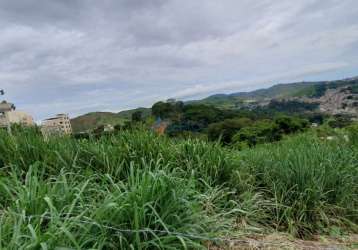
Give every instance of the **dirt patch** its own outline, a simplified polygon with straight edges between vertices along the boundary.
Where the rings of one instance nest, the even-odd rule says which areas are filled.
[[[276,234],[272,234],[264,236],[260,236],[246,237],[242,239],[227,239],[225,243],[224,243],[219,246],[211,244],[208,244],[208,249],[211,250],[271,250],[275,249],[300,250],[311,250],[315,249],[322,250],[339,250],[358,249],[358,235],[353,235],[345,237],[339,239],[316,236],[314,240],[307,240],[295,239],[288,235],[275,233]]]

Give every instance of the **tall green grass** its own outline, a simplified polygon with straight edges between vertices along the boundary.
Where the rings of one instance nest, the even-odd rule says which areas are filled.
[[[254,178],[252,182],[257,191],[263,192],[272,202],[271,220],[275,227],[282,230],[288,229],[292,233],[301,236],[306,236],[333,226],[347,227],[357,230],[358,214],[358,148],[342,140],[326,141],[319,139],[313,134],[305,134],[290,138],[284,142],[274,145],[267,145],[241,153],[241,159],[242,165]]]
[[[0,181],[0,208],[1,212],[0,235],[0,246],[4,248],[33,248],[52,249],[56,247],[66,247],[80,249],[96,248],[103,249],[151,249],[155,248],[168,249],[178,249],[182,248],[197,249],[203,246],[206,238],[215,236],[218,232],[226,229],[230,220],[221,209],[216,208],[220,203],[224,204],[228,199],[226,194],[220,195],[210,186],[206,186],[208,177],[199,182],[196,177],[200,175],[200,171],[194,171],[194,159],[185,159],[186,150],[175,146],[171,141],[143,131],[126,132],[118,136],[105,137],[98,139],[77,141],[70,138],[54,138],[48,141],[30,131],[23,131],[14,136],[9,136],[5,133],[0,134],[0,162],[1,166]]]
[[[0,130],[0,248],[15,249],[23,248],[38,249],[53,249],[57,247],[80,249],[193,249],[204,248],[207,238],[218,237],[248,226],[289,232],[302,237],[326,231],[333,225],[347,231],[357,231],[358,151],[355,145],[341,141],[321,141],[310,134],[301,135],[275,144],[267,145],[241,152],[229,150],[218,145],[199,140],[173,140],[141,130],[127,131],[97,139],[76,140],[68,137],[56,138],[46,141],[32,130],[22,130],[11,136]]]

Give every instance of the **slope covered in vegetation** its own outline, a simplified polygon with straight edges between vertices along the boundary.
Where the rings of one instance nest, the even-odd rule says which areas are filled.
[[[353,78],[340,80],[328,81],[306,82],[287,83],[283,84],[277,84],[273,86],[268,88],[255,90],[250,92],[240,92],[229,94],[217,94],[203,99],[195,102],[206,104],[211,104],[219,106],[224,106],[224,104],[227,106],[232,105],[237,102],[244,99],[255,99],[259,100],[267,98],[268,99],[282,98],[299,97],[318,98],[324,95],[325,91],[328,89],[336,89],[340,87],[347,86],[357,86],[358,82],[358,76]]]
[[[0,248],[18,249],[22,248],[39,249],[52,249],[59,247],[82,249],[157,249],[199,249],[210,241],[221,243],[217,238],[230,236],[236,231],[251,228],[289,232],[298,237],[308,237],[317,233],[329,233],[331,228],[338,228],[343,232],[357,232],[358,212],[358,145],[355,140],[338,139],[333,141],[322,140],[313,132],[290,137],[280,142],[241,151],[234,150],[201,140],[191,140],[172,139],[139,129],[130,131],[123,131],[96,139],[53,138],[47,142],[32,130],[15,131],[14,136],[0,132],[0,165],[1,169],[0,186],[1,201]]]
[[[344,113],[344,109],[336,109],[332,112],[332,106],[336,105],[340,106],[347,106],[347,101],[354,106],[358,104],[352,103],[353,101],[347,99],[351,98],[356,99],[358,81],[358,77],[343,80],[331,81],[303,82],[284,84],[278,84],[266,89],[260,89],[249,92],[240,92],[229,94],[216,94],[200,100],[181,102],[183,105],[191,107],[196,106],[199,108],[204,105],[214,106],[216,109],[225,110],[237,110],[244,109],[255,110],[264,108],[282,112],[293,113],[305,113],[313,111],[318,111],[320,106],[319,104],[323,102],[324,106],[327,106],[331,114],[339,114]],[[104,112],[93,112],[75,118],[71,120],[72,127],[76,133],[94,129],[102,125],[123,125],[126,121],[130,121],[134,113],[141,112],[143,120],[152,114],[151,108],[138,108],[136,109],[122,111],[118,113]],[[351,94],[346,95],[347,100],[341,101],[345,99],[329,101],[320,99],[326,94],[327,90],[338,90],[344,86],[349,87]],[[167,102],[158,102],[164,104]],[[166,103],[170,105],[171,101]]]
[[[144,118],[150,114],[150,109],[144,108],[138,108],[136,109],[122,111],[118,113],[106,112],[93,112],[71,119],[71,123],[74,133],[82,132],[95,129],[103,125],[109,124],[114,126],[115,125],[123,125],[126,121],[130,121],[132,114],[138,111],[142,112]]]

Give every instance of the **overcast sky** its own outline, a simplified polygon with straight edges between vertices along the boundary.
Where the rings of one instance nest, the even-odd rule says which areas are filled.
[[[216,93],[226,93],[250,90],[269,86],[279,82],[343,78],[358,75],[358,0],[352,0],[135,0],[0,0],[0,88],[5,89],[7,100],[15,103],[18,109],[28,111],[38,120],[63,111],[73,116],[92,111],[115,111],[142,106],[150,106],[153,102],[173,97],[184,100],[200,98]]]

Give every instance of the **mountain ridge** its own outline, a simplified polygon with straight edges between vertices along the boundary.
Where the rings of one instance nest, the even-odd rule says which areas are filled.
[[[349,109],[349,113],[355,114],[356,110],[356,105],[358,106],[358,92],[358,76],[347,78],[341,80],[300,82],[286,83],[279,83],[267,88],[263,88],[245,92],[236,92],[228,94],[221,93],[215,94],[199,100],[186,101],[185,104],[198,104],[213,105],[219,108],[228,109],[233,109],[249,107],[264,106],[269,104],[273,100],[291,100],[308,103],[317,102],[321,104],[320,108],[322,112],[329,112],[333,114],[344,112],[344,109]],[[131,119],[131,115],[137,111],[141,111],[144,117],[148,117],[151,112],[151,108],[140,107],[139,108],[121,111],[117,113],[111,112],[91,112],[71,119],[72,126],[75,132],[90,130],[102,125],[109,124],[113,125],[122,124]],[[344,86],[352,87],[352,92],[343,90]],[[328,97],[324,98],[328,90],[331,90]],[[333,103],[338,101],[340,103]]]

